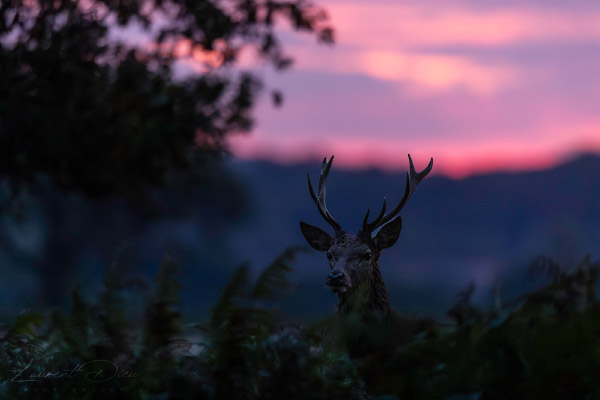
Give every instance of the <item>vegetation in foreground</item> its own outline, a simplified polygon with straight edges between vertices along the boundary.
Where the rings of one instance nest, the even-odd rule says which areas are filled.
[[[503,305],[498,297],[494,309],[485,310],[470,303],[471,289],[464,292],[448,314],[456,324],[451,327],[435,327],[413,337],[407,342],[395,344],[392,330],[379,329],[375,332],[361,324],[339,328],[335,318],[305,327],[281,325],[277,316],[276,302],[289,288],[287,277],[296,249],[285,252],[252,281],[246,268],[239,268],[224,289],[207,322],[200,324],[185,324],[178,309],[179,293],[176,262],[166,257],[157,279],[153,295],[149,296],[143,314],[136,318],[126,306],[129,289],[119,280],[114,267],[105,279],[105,289],[95,304],[87,304],[76,290],[73,294],[71,311],[66,314],[58,311],[45,315],[29,311],[15,317],[11,323],[0,327],[0,397],[36,399],[93,399],[116,398],[139,399],[169,398],[186,399],[327,399],[345,398],[426,399],[590,399],[600,397],[600,385],[597,379],[600,373],[600,305],[596,292],[600,262],[592,263],[589,258],[567,273],[549,260],[536,263],[536,268],[548,276],[548,285]],[[370,338],[371,351],[357,356],[347,350],[348,332],[361,332]]]

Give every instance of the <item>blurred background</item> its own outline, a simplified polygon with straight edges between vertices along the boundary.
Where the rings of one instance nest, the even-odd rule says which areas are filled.
[[[439,1],[276,1],[161,1],[83,0],[79,1],[11,0],[0,4],[0,314],[4,319],[24,309],[66,306],[75,286],[90,300],[102,289],[107,268],[117,268],[124,286],[144,298],[166,253],[181,265],[184,316],[203,320],[235,268],[247,262],[256,275],[289,246],[305,245],[298,226],[300,220],[326,228],[307,193],[306,172],[316,181],[322,157],[336,155],[329,181],[328,207],[347,230],[357,231],[367,208],[378,209],[384,196],[393,204],[403,194],[409,152],[420,171],[433,156],[435,167],[403,210],[403,230],[398,244],[384,252],[379,264],[396,310],[442,317],[455,301],[456,292],[473,282],[478,302],[491,303],[495,286],[507,300],[537,285],[530,267],[543,256],[569,268],[589,254],[597,258],[600,233],[600,141],[599,128],[600,6],[596,2],[532,0],[484,4],[475,0]],[[332,313],[337,299],[324,285],[327,268],[326,256],[308,249],[295,260],[291,295],[282,303],[282,312],[291,319],[306,321]]]

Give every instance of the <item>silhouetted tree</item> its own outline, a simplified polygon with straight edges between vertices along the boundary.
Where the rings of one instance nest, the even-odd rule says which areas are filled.
[[[0,213],[17,203],[10,199],[24,188],[35,188],[45,237],[43,255],[25,254],[4,239],[0,251],[17,265],[35,267],[40,277],[42,302],[54,305],[64,298],[84,248],[99,248],[103,259],[110,258],[122,241],[143,229],[149,204],[153,215],[183,215],[198,203],[207,202],[213,206],[210,213],[200,214],[205,225],[222,214],[230,217],[240,213],[241,191],[235,181],[215,173],[229,134],[249,131],[252,125],[252,110],[262,82],[255,74],[238,68],[241,52],[253,52],[259,61],[284,70],[292,61],[284,52],[275,30],[276,23],[288,23],[294,30],[309,32],[325,43],[332,43],[332,33],[323,10],[303,0],[4,0],[0,4]],[[65,192],[108,200],[83,205],[78,197],[57,195],[53,185]],[[119,197],[138,200],[133,208],[126,210],[117,202]],[[185,75],[183,69],[192,59],[196,70]],[[159,192],[153,189],[167,184],[168,188]],[[277,93],[273,101],[281,102]]]
[[[326,13],[304,0],[279,1],[235,0],[5,0],[0,4],[0,178],[8,181],[13,190],[32,183],[39,174],[46,175],[62,189],[97,196],[140,193],[146,188],[163,184],[171,171],[192,169],[225,149],[225,139],[229,133],[248,131],[252,125],[252,110],[261,82],[255,75],[235,68],[242,50],[254,50],[259,58],[279,69],[287,68],[292,61],[283,51],[274,29],[275,22],[288,21],[295,30],[313,32],[321,42],[332,42],[332,30],[328,27]],[[203,71],[178,79],[174,76],[179,60],[195,58]]]

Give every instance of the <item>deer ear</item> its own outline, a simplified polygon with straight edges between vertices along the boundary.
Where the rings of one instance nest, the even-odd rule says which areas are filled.
[[[397,240],[401,231],[402,225],[402,221],[400,216],[383,226],[374,239],[375,243],[380,249],[384,249],[392,246]]]
[[[321,229],[317,227],[307,224],[301,221],[300,226],[302,233],[311,247],[317,250],[322,251],[327,251],[331,246],[333,239],[330,235]]]

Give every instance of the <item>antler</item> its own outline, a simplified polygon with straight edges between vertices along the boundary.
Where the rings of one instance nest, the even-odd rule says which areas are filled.
[[[324,158],[321,168],[320,174],[319,185],[318,198],[316,196],[312,186],[309,173],[307,174],[309,190],[310,194],[316,205],[322,217],[333,227],[336,232],[342,230],[341,226],[332,216],[327,209],[325,201],[326,189],[326,182],[332,163],[334,157],[332,156],[328,162],[326,158]]]
[[[419,182],[426,177],[427,174],[432,170],[433,164],[433,159],[432,157],[427,167],[420,172],[416,172],[410,153],[408,156],[410,167],[407,177],[405,192],[398,205],[391,211],[387,214],[385,214],[386,206],[386,200],[384,199],[382,208],[379,214],[372,222],[368,222],[369,211],[368,209],[363,222],[362,232],[371,232],[387,223],[398,214],[405,204],[408,199],[414,192]]]

